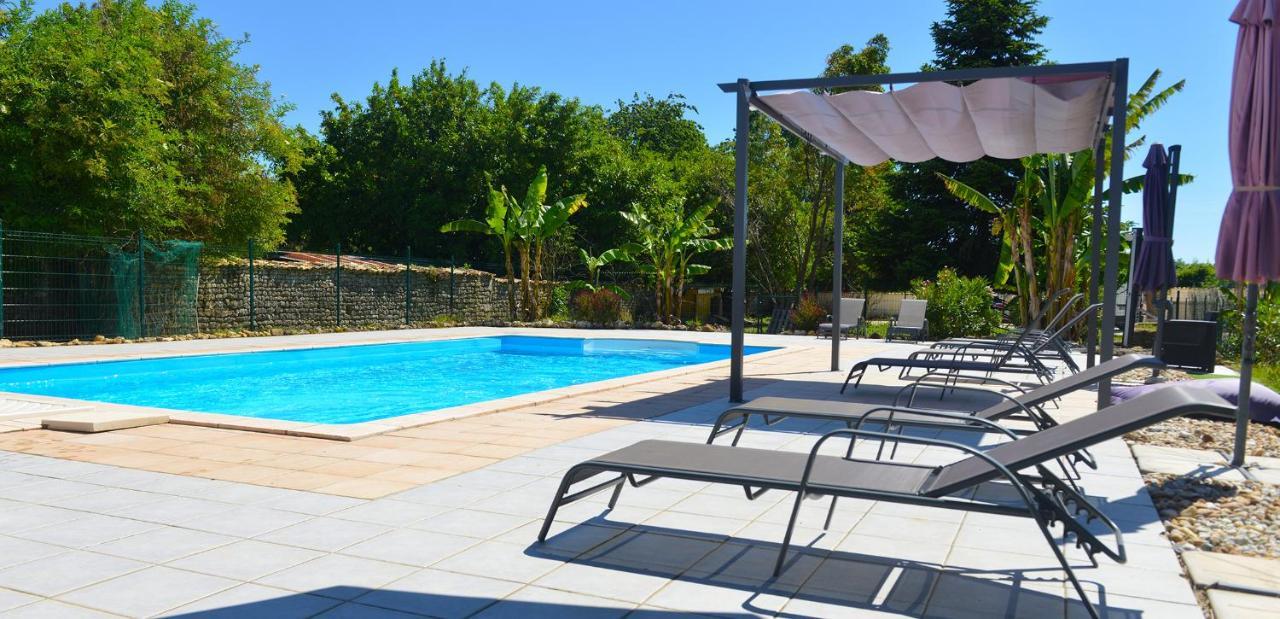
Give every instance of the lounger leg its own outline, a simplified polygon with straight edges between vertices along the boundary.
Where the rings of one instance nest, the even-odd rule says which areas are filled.
[[[779,552],[779,553],[773,574],[774,578],[780,575],[784,565],[800,510],[806,493],[803,487],[796,494],[795,503],[791,514],[789,520]]]
[[[749,421],[750,415],[743,415],[740,425],[739,425],[730,446],[737,446],[743,435]]]
[[[859,365],[855,364],[850,370],[842,387],[840,393],[845,393],[850,381],[854,379],[856,372],[857,374],[857,380],[859,384],[860,382],[862,375],[867,370],[864,366],[859,372]],[[855,389],[859,385],[855,383]]]
[[[609,510],[612,510],[615,506],[625,483],[618,483],[614,488],[611,495],[610,499],[607,505]]]
[[[544,542],[559,507],[597,493],[612,486],[613,493],[608,508],[613,508],[622,486],[627,480],[627,474],[621,474],[617,477],[568,495],[569,488],[575,483],[589,478],[603,471],[599,469],[574,467],[567,472],[558,488],[538,536],[538,542]],[[584,475],[580,473],[584,471],[594,471]],[[650,478],[645,483],[654,479]]]
[[[545,542],[548,532],[561,503],[572,482],[574,471],[571,469],[564,477],[558,488],[541,528],[537,539],[539,543]]]
[[[735,437],[732,444],[736,446],[749,420],[750,415],[740,413],[733,411],[727,411],[719,416],[707,440],[707,444],[712,444],[716,438],[723,434],[736,430]],[[741,421],[739,425],[726,427],[728,420],[735,416],[741,417]]]

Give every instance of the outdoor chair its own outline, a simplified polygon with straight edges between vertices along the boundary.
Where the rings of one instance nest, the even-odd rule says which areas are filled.
[[[851,335],[860,335],[865,336],[866,330],[863,314],[866,299],[860,299],[840,298],[840,337],[845,338]],[[831,320],[833,316],[827,315],[828,322],[818,324],[818,337],[832,337],[833,326]]]
[[[767,330],[767,334],[781,334],[791,329],[791,307],[777,306],[773,310]]]
[[[895,335],[902,335],[910,337],[917,341],[923,340],[928,335],[928,322],[926,318],[927,300],[920,300],[909,299],[902,301],[897,318],[891,319],[886,332],[886,341],[891,341]]]
[[[1121,532],[1114,522],[1071,485],[1057,478],[1045,465],[1060,457],[1167,419],[1191,413],[1232,414],[1234,407],[1207,390],[1177,385],[1155,391],[1098,412],[985,450],[946,440],[843,428],[823,435],[807,453],[655,440],[646,440],[575,465],[565,472],[537,539],[544,542],[560,507],[605,490],[613,491],[607,507],[613,509],[625,484],[637,487],[665,478],[741,486],[748,501],[772,489],[796,494],[774,569],[775,577],[783,571],[802,502],[810,495],[860,499],[1024,517],[1034,522],[1092,618],[1099,617],[1051,529],[1061,522],[1065,539],[1074,534],[1077,545],[1093,559],[1099,552],[1122,564],[1126,559]],[[943,467],[854,458],[852,443],[844,456],[822,454],[823,445],[834,439],[886,441],[959,451],[964,457]],[[983,498],[992,495],[974,490],[996,482],[997,487],[1014,490],[1014,500],[999,501]],[[601,474],[612,474],[608,479],[570,493],[571,487]],[[1096,519],[1106,530],[1114,545],[1110,545],[1088,525]]]

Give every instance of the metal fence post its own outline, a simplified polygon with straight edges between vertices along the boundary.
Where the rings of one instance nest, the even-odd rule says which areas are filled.
[[[2,221],[0,223],[0,337],[4,337],[4,294],[3,271],[3,240],[4,234]]]
[[[248,244],[248,268],[249,284],[248,294],[250,330],[257,331],[256,314],[255,283],[255,248],[253,239],[249,239]]]
[[[452,318],[454,311],[455,277],[455,257],[451,255],[450,266],[449,302],[449,313]],[[507,285],[511,285],[510,281]]]
[[[405,297],[404,301],[405,307],[405,314],[404,323],[407,327],[411,322],[412,284],[412,254],[411,245],[406,245],[406,258],[405,281],[404,285],[405,291]]]
[[[335,319],[337,327],[341,327],[341,260],[342,254],[341,243],[336,244],[335,263]]]
[[[144,232],[140,229],[138,233],[138,293],[137,293],[139,321],[139,338],[146,337],[145,310],[145,241]]]

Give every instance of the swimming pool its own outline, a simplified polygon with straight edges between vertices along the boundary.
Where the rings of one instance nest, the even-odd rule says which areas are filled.
[[[351,346],[24,367],[0,369],[0,391],[71,398],[103,402],[314,423],[349,424],[457,406],[562,387],[727,359],[730,353],[729,346],[660,340],[499,336],[438,341]],[[772,348],[748,346],[745,354],[759,353]]]

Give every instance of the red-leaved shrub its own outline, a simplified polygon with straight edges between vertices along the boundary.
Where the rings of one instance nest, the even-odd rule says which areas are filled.
[[[621,319],[622,309],[622,301],[619,295],[609,289],[599,289],[592,291],[580,291],[573,299],[573,306],[575,318],[597,324],[612,325]]]

